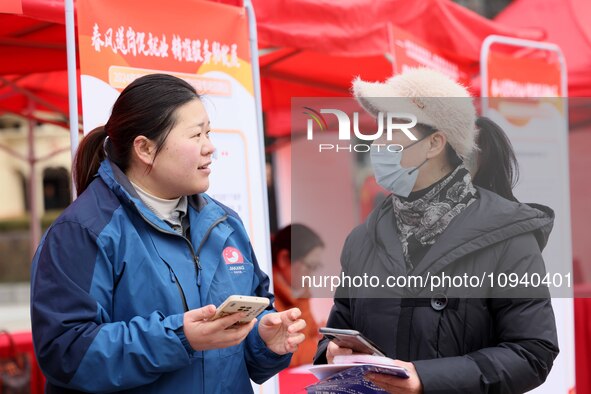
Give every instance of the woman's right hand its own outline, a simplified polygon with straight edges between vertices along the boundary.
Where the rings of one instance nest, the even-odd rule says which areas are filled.
[[[243,313],[237,313],[217,319],[213,321],[209,320],[215,315],[216,309],[215,305],[207,305],[207,306],[189,311],[184,313],[183,324],[183,331],[192,348],[197,351],[224,348],[236,345],[242,342],[253,328],[256,323],[257,318],[248,323],[229,328],[246,315]]]
[[[335,356],[338,355],[349,355],[353,354],[353,353],[352,349],[343,347],[340,347],[333,342],[332,341],[328,344],[326,352],[326,356],[328,364],[332,364]]]

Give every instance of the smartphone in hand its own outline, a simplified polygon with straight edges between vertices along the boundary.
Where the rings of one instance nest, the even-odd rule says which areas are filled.
[[[237,324],[246,324],[256,317],[268,307],[270,302],[268,298],[260,297],[237,295],[231,295],[217,308],[216,313],[210,320],[214,320],[236,313],[242,312],[247,313],[245,317],[237,322]]]
[[[353,352],[381,356],[385,357],[385,353],[376,345],[371,341],[363,336],[359,331],[346,329],[339,329],[327,327],[319,327],[319,332],[331,340],[340,347],[349,348],[353,350]]]

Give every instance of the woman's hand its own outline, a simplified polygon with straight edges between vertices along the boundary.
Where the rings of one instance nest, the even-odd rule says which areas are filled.
[[[334,361],[334,357],[337,355],[349,355],[353,354],[353,353],[352,349],[343,347],[339,347],[338,345],[331,341],[328,345],[327,348],[326,353],[327,363],[331,365]]]
[[[209,305],[204,307],[188,311],[184,314],[183,323],[183,329],[185,336],[194,350],[207,350],[224,348],[237,345],[243,341],[256,323],[256,318],[247,324],[232,326],[247,314],[241,313],[235,313],[212,321],[208,320],[215,315],[216,309],[215,305]]]
[[[404,394],[422,394],[423,390],[422,384],[414,366],[412,363],[395,360],[395,364],[398,366],[403,367],[407,370],[410,376],[408,379],[399,378],[391,375],[376,373],[369,373],[364,377],[389,393]]]
[[[304,341],[305,336],[301,331],[306,327],[306,323],[303,319],[299,319],[301,312],[298,308],[293,308],[286,311],[280,312],[269,313],[263,316],[258,328],[259,334],[269,349],[275,353],[281,355],[296,351],[299,344]]]

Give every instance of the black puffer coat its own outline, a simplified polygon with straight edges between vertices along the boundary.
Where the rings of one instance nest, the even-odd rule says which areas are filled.
[[[530,293],[511,289],[480,290],[479,297],[487,291],[486,298],[473,298],[455,288],[437,289],[436,295],[427,288],[388,289],[341,287],[337,291],[327,327],[357,329],[382,348],[390,357],[413,362],[421,380],[425,393],[520,393],[530,390],[544,382],[559,351],[553,309],[546,289],[537,292],[534,299]],[[553,222],[553,212],[547,207],[513,203],[479,187],[479,198],[455,218],[417,265],[407,274],[390,199],[372,213],[367,222],[354,229],[346,241],[341,258],[343,273],[352,276],[374,275],[384,278],[389,275],[433,275],[443,272],[451,276],[509,273],[545,273],[541,251],[546,244]],[[322,339],[314,363],[325,363],[328,340]]]

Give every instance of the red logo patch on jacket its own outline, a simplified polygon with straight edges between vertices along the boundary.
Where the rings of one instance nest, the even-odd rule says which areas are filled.
[[[241,252],[237,249],[231,246],[227,247],[223,250],[222,255],[226,264],[240,264],[244,262],[244,260]]]

